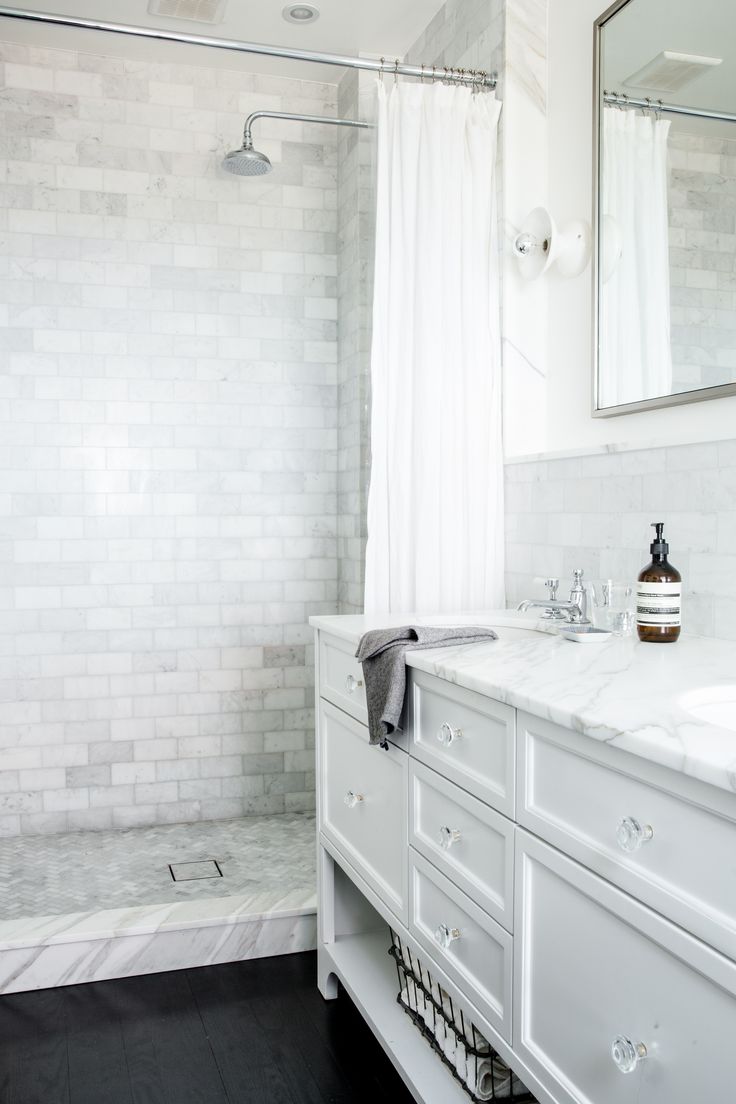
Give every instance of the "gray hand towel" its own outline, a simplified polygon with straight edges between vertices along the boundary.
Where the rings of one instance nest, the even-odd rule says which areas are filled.
[[[405,651],[410,650],[462,645],[497,639],[497,635],[493,630],[476,626],[404,626],[382,630],[372,630],[362,636],[355,654],[362,665],[365,682],[370,742],[386,746],[387,736],[393,733],[399,722],[403,708],[406,684]]]

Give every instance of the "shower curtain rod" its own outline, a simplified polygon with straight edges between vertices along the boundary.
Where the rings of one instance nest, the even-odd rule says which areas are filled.
[[[603,99],[605,103],[622,107],[627,107],[647,109],[657,112],[662,112],[709,119],[727,122],[736,122],[736,113],[718,112],[667,103],[649,98],[632,98],[620,92],[603,92]]]
[[[137,37],[217,48],[243,53],[250,53],[336,66],[344,68],[366,70],[398,76],[406,76],[446,81],[450,83],[495,89],[498,78],[482,70],[470,70],[440,66],[412,65],[395,60],[362,58],[336,54],[308,51],[271,45],[204,36],[148,27],[129,25],[20,8],[0,6],[0,16],[27,22],[37,22],[83,29],[96,30]]]

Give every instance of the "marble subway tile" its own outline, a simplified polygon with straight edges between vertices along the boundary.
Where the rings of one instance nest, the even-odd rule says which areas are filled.
[[[3,542],[0,605],[16,659],[40,664],[33,682],[7,684],[0,710],[2,724],[25,729],[24,746],[4,751],[0,783],[0,832],[55,832],[66,826],[115,828],[192,815],[222,817],[260,811],[251,802],[281,788],[298,808],[296,785],[314,786],[308,770],[293,770],[279,782],[286,751],[303,752],[314,666],[303,623],[312,607],[337,609],[337,318],[338,136],[332,128],[263,126],[276,169],[266,181],[246,181],[221,173],[218,160],[239,138],[244,113],[256,107],[330,115],[336,111],[336,86],[246,73],[2,44],[4,63],[1,214],[6,227],[10,273],[4,341],[12,367],[0,402]],[[222,794],[222,783],[239,777],[247,782],[242,794]],[[354,396],[355,440],[362,436],[360,395]],[[358,601],[360,544],[355,545],[353,598]],[[348,202],[371,206],[357,181]],[[371,237],[365,220],[360,226],[365,262]],[[236,755],[223,746],[224,737],[243,738]],[[283,811],[284,793],[271,793],[265,802]],[[356,266],[350,277],[359,288],[364,271]],[[367,469],[365,452],[357,453],[362,479]]]
[[[665,520],[672,561],[682,571],[684,600],[683,623],[688,632],[734,638],[728,615],[735,599],[736,557],[736,454],[731,441],[616,452],[617,464],[607,464],[610,453],[583,457],[550,459],[545,462],[546,476],[554,487],[563,486],[563,508],[548,512],[542,490],[537,500],[518,489],[532,486],[538,460],[507,465],[507,599],[513,603],[540,592],[535,579],[548,575],[568,576],[574,567],[582,566],[588,577],[609,577],[633,582],[648,558],[652,520]]]

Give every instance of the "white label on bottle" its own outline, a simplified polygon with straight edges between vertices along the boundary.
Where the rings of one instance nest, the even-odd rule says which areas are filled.
[[[681,582],[638,582],[637,587],[637,624],[641,626],[660,627],[677,627],[681,625]]]

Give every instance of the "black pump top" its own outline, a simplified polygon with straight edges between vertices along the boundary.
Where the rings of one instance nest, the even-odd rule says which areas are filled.
[[[652,523],[652,527],[654,527],[656,532],[656,536],[650,547],[650,552],[654,555],[661,555],[666,556],[669,551],[669,544],[664,540],[663,533],[664,523],[659,522],[657,523]]]

